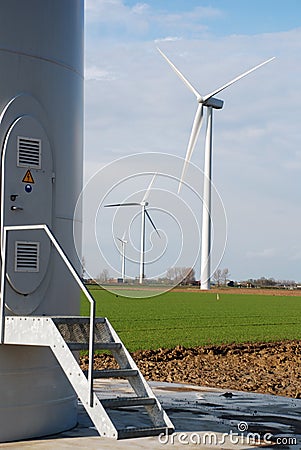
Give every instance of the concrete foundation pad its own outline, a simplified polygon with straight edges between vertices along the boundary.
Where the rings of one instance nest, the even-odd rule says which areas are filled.
[[[185,384],[178,384],[151,382],[151,386],[175,426],[175,433],[169,436],[164,436],[117,441],[99,437],[89,418],[80,404],[78,426],[70,431],[46,438],[4,444],[0,444],[0,448],[31,449],[126,449],[156,449],[169,447],[173,449],[178,449],[194,447],[200,449],[214,448],[219,449],[228,449],[275,448],[300,450],[301,446],[301,400],[283,397],[234,391],[228,391]],[[107,398],[112,395],[112,385],[114,388],[114,396],[128,395],[132,392],[127,382],[122,380],[97,380],[95,384],[97,395],[101,398]],[[147,416],[136,409],[136,413],[129,413],[126,408],[122,411],[112,411],[112,416],[123,428],[132,425],[141,427],[146,424]],[[135,423],[131,422],[135,417]]]

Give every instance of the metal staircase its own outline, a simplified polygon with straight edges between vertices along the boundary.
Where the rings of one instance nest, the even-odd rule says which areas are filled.
[[[52,351],[73,388],[86,410],[100,435],[104,437],[119,439],[158,435],[163,432],[173,432],[174,426],[165,412],[107,318],[95,318],[95,301],[53,235],[49,228],[45,224],[26,226],[3,226],[1,280],[0,317],[0,344],[11,345],[42,346],[49,347]],[[6,243],[8,231],[23,229],[44,230],[86,297],[90,304],[90,317],[30,316],[9,316],[5,314]],[[96,378],[118,378],[126,378],[132,390],[132,395],[127,397],[116,397],[100,399],[96,396],[93,383]],[[94,360],[94,350],[106,350],[111,352],[118,365],[117,369],[95,371],[93,366]],[[73,352],[80,350],[89,350],[89,360],[88,371],[82,371]],[[118,426],[115,420],[117,416],[111,412],[117,409],[121,409],[123,414],[132,409],[131,417],[126,428]],[[143,423],[148,424],[142,427],[136,426],[138,410],[144,409]],[[112,391],[114,391],[114,381],[112,381]],[[144,420],[147,414],[148,420]]]
[[[88,348],[90,329],[89,317],[57,317],[5,316],[5,337],[4,344],[49,346],[57,359],[86,410],[100,435],[109,438],[119,439],[157,435],[163,432],[173,432],[173,425],[143,377],[137,366],[109,322],[106,318],[96,318],[94,330],[94,349],[111,351],[118,364],[119,368],[110,370],[93,371],[93,378],[126,378],[133,390],[133,396],[98,399],[93,391],[91,405],[89,400],[90,388],[86,373],[82,371],[72,351]],[[131,425],[127,428],[119,428],[110,415],[110,410],[120,408],[133,408]],[[135,426],[135,419],[137,412],[137,407],[143,407],[150,419],[150,426],[141,428]]]

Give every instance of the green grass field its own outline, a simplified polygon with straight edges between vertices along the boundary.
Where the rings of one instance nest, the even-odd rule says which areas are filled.
[[[290,296],[255,295],[222,293],[218,301],[215,293],[193,292],[176,292],[172,291],[156,297],[140,299],[127,298],[111,294],[104,290],[92,288],[91,292],[96,301],[96,316],[107,316],[125,344],[130,351],[141,349],[172,348],[178,345],[189,347],[207,344],[236,343],[248,342],[273,341],[301,338],[301,297]],[[88,302],[83,298],[81,309],[81,315],[88,315]]]

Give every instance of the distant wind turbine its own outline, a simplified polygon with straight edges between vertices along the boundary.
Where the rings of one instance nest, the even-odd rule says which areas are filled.
[[[125,239],[125,233],[126,235],[125,231],[122,238],[116,237],[121,243],[121,262],[122,260],[121,267],[121,274],[122,282],[124,282],[125,278],[125,263],[126,259],[125,252],[125,248],[128,241],[126,240]]]
[[[193,93],[196,97],[198,104],[197,110],[195,115],[189,140],[186,153],[185,160],[178,189],[178,193],[180,192],[187,168],[198,139],[203,120],[203,107],[207,106],[207,120],[205,144],[204,176],[203,199],[202,231],[201,260],[201,283],[200,288],[204,290],[210,289],[210,260],[211,238],[211,187],[212,165],[212,109],[222,109],[224,101],[213,97],[228,87],[259,68],[276,58],[273,57],[243,73],[207,95],[203,96],[198,92],[162,51],[158,47],[158,50],[165,59],[180,78]]]
[[[141,233],[140,256],[140,264],[139,279],[139,283],[142,284],[145,276],[144,270],[145,262],[145,217],[147,217],[154,229],[160,238],[160,235],[149,213],[146,208],[149,204],[147,201],[149,194],[157,173],[153,177],[147,189],[141,202],[132,202],[112,204],[104,205],[106,207],[112,207],[135,206],[141,206]]]

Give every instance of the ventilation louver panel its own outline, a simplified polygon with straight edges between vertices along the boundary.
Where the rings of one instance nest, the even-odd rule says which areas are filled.
[[[16,241],[15,246],[15,272],[39,272],[39,258],[40,242]]]
[[[26,137],[22,137],[18,136],[17,145],[17,167],[23,167],[30,168],[41,169],[41,139],[35,139]]]

